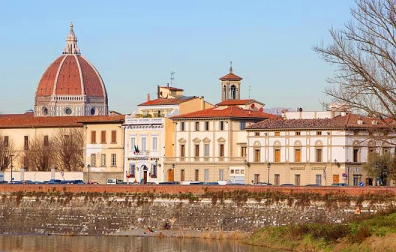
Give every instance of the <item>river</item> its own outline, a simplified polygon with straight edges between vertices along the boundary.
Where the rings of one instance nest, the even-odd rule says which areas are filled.
[[[53,236],[31,235],[0,235],[0,252],[63,252],[102,252],[106,251],[113,252],[153,252],[210,252],[214,251],[219,252],[253,252],[266,251],[263,248],[245,245],[236,241],[228,240],[220,240],[196,238],[178,238],[168,237],[164,238],[152,237],[114,236]]]

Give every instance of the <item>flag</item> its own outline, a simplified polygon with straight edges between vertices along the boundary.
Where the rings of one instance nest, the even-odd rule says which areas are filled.
[[[136,144],[134,147],[134,154],[140,154],[138,153],[140,152],[138,147]]]

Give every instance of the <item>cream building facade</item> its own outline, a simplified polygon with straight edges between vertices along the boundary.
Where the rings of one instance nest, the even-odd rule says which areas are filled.
[[[174,144],[173,148],[175,156],[167,158],[165,163],[166,169],[174,169],[175,180],[185,183],[193,181],[207,182],[226,181],[234,183],[244,183],[246,178],[247,159],[246,161],[247,138],[246,127],[252,124],[275,116],[263,112],[264,104],[252,99],[240,100],[240,88],[242,78],[234,74],[231,66],[230,71],[227,75],[220,78],[220,87],[221,101],[215,107],[194,112],[171,117],[175,126]]]
[[[166,166],[164,162],[166,158],[173,155],[173,151],[174,141],[173,137],[174,131],[174,123],[168,118],[182,113],[186,113],[214,106],[205,101],[204,97],[188,96],[184,96],[182,89],[166,86],[157,86],[157,99],[151,100],[148,94],[147,101],[138,105],[137,111],[125,117],[125,123],[123,127],[125,131],[124,172],[124,180],[130,183],[156,183],[174,180],[174,175],[172,167]]]
[[[387,152],[394,153],[394,148],[382,141],[374,140],[374,136],[383,134],[377,130],[386,127],[380,120],[343,112],[330,111],[316,112],[307,112],[298,111],[283,113],[283,119],[271,119],[253,125],[247,128],[248,136],[248,160],[250,164],[247,181],[257,184],[265,182],[276,185],[287,184],[300,185],[315,184],[323,186],[328,186],[334,183],[344,183],[353,186],[373,185],[375,179],[368,177],[362,165],[367,162],[368,152],[383,153]]]

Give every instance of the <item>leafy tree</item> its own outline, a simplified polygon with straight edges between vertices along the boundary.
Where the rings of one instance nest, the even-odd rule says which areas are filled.
[[[314,47],[314,50],[326,61],[336,66],[334,77],[327,79],[331,86],[325,90],[325,93],[333,98],[333,100],[349,105],[350,108],[360,112],[364,111],[369,115],[384,118],[396,119],[396,4],[394,0],[355,0],[356,7],[351,9],[352,21],[345,24],[343,29],[337,30],[333,28],[329,30],[333,43],[327,46],[322,45]],[[389,128],[393,128],[392,124],[388,124]]]
[[[390,180],[395,179],[395,168],[396,162],[395,157],[390,154],[391,153],[386,153],[380,154],[373,152],[374,153],[369,153],[368,157],[368,161],[361,167],[366,170],[367,174],[375,180],[374,183],[379,179],[380,185],[389,185]]]

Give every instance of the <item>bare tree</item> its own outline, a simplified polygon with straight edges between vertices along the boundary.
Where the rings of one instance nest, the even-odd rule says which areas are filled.
[[[15,155],[15,150],[13,142],[8,136],[2,136],[0,133],[0,170],[2,171],[9,167],[11,164],[11,160],[10,155],[16,156]]]
[[[52,142],[55,150],[54,155],[56,159],[57,165],[60,170],[73,171],[81,171],[83,167],[83,150],[84,138],[83,129],[79,128],[72,129],[59,129],[53,136]]]
[[[335,65],[337,69],[333,77],[327,79],[332,85],[324,91],[336,101],[348,104],[350,108],[360,112],[365,111],[368,115],[380,118],[385,118],[396,119],[396,4],[394,0],[355,0],[356,7],[351,9],[352,21],[346,24],[342,30],[330,29],[330,34],[332,38],[332,44],[328,46],[323,45],[314,47],[314,50],[326,61]],[[393,128],[391,124],[387,126]]]
[[[55,164],[53,144],[49,140],[48,136],[39,135],[29,141],[28,148],[24,152],[24,154],[21,159],[24,165],[27,170],[42,171],[50,171]]]

